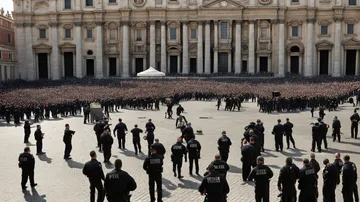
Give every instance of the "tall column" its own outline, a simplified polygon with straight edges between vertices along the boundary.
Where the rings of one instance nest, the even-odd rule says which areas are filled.
[[[203,72],[203,21],[198,21],[198,32],[197,41],[198,39],[197,48],[197,72],[198,74],[202,74]]]
[[[278,64],[278,76],[283,77],[285,76],[285,34],[284,21],[285,20],[281,19],[279,21],[279,45],[278,49],[279,53]]]
[[[25,29],[25,39],[26,47],[25,45],[26,53],[26,60],[27,75],[26,79],[29,80],[35,80],[36,78],[36,73],[34,63],[33,50],[32,45],[33,47],[32,38],[32,27],[35,25],[32,23],[24,23]]]
[[[79,11],[80,9],[81,11],[81,0],[75,0],[75,10]]]
[[[155,21],[151,21],[150,24],[150,67],[156,68],[156,38],[155,23],[156,23]]]
[[[123,33],[123,54],[122,52],[123,60],[123,72],[122,77],[129,77],[129,39],[129,22],[127,21],[122,21]]]
[[[183,63],[182,73],[184,74],[188,74],[189,72],[189,57],[188,40],[188,31],[189,33],[188,26],[188,21],[184,21],[182,22],[183,28],[183,49],[182,54],[183,58]]]
[[[210,74],[211,72],[211,67],[210,50],[210,21],[205,21],[205,74]]]
[[[167,56],[166,51],[166,21],[161,21],[161,72],[166,73],[167,73],[166,68],[167,64],[166,63],[167,59],[166,61]]]
[[[241,73],[242,58],[241,47],[241,38],[242,40],[241,31],[241,20],[236,20],[235,33],[235,56],[234,54],[235,60],[235,73]]]
[[[355,75],[358,75],[359,71],[359,50],[356,50],[356,55],[355,70]]]
[[[336,77],[340,77],[341,75],[341,32],[341,18],[337,17],[335,19],[335,28],[334,47],[334,58],[333,67],[332,76]]]
[[[213,59],[214,63],[214,73],[218,73],[218,63],[219,65],[218,56],[218,38],[219,40],[218,33],[218,21],[216,20],[214,20],[214,61]]]
[[[60,73],[59,55],[58,36],[58,29],[57,31],[58,23],[56,22],[50,22],[49,24],[51,28],[51,41],[52,45],[51,62],[51,79],[54,80],[58,80],[61,78]]]
[[[0,68],[1,72],[1,78],[0,79],[3,81],[7,80],[6,79],[5,75],[6,67],[7,66],[1,66],[1,70]]]
[[[96,30],[97,34],[96,39],[96,75],[95,73],[96,78],[101,78],[105,77],[103,75],[103,38],[102,34],[103,32],[102,28],[103,22],[99,21],[97,22],[96,23]]]
[[[313,41],[314,35],[314,23],[315,19],[311,18],[312,19],[308,19],[307,26],[307,45],[306,56],[305,75],[307,77],[313,76],[313,55],[314,45]]]
[[[26,57],[25,40],[25,36],[26,34],[23,25],[23,23],[19,23],[15,24],[16,28],[15,37],[16,35],[16,40],[17,58],[17,70],[20,72],[14,72],[17,74],[16,77],[17,79],[19,74],[20,75],[20,79],[26,79],[27,75],[25,64]]]
[[[255,21],[254,20],[250,20],[249,23],[249,64],[249,68],[248,72],[252,74],[256,73],[255,72],[255,36],[254,25]]]
[[[83,64],[82,66],[83,61],[82,46],[82,23],[80,22],[76,22],[74,23],[75,27],[75,31],[76,47],[76,76],[77,78],[81,78],[84,76],[83,73]]]

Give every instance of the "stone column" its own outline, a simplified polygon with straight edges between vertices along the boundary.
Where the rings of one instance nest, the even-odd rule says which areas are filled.
[[[241,32],[241,20],[236,20],[235,32],[235,56],[234,54],[235,60],[235,73],[241,73],[242,60],[241,45],[241,41],[242,37]]]
[[[166,73],[167,73],[166,69],[167,63],[166,64],[167,59],[165,58],[167,58],[166,49],[166,21],[161,21],[161,72]]]
[[[211,72],[211,67],[210,50],[211,46],[210,41],[210,21],[205,21],[205,74],[210,74]]]
[[[251,74],[254,74],[255,72],[255,36],[254,25],[255,21],[254,20],[250,20],[249,23],[249,65],[248,63],[249,68],[248,72]]]
[[[156,69],[156,36],[155,23],[156,23],[155,21],[151,21],[150,24],[150,67],[152,67]]]
[[[334,47],[334,56],[333,69],[332,76],[336,77],[340,77],[341,75],[341,33],[342,35],[341,26],[341,18],[335,18],[335,28]]]
[[[356,56],[355,71],[355,75],[358,75],[359,69],[359,50],[356,50]]]
[[[184,74],[188,74],[189,72],[189,57],[188,40],[188,31],[189,33],[188,26],[188,21],[182,21],[183,29],[183,47],[182,56],[183,62],[182,73]]]
[[[26,44],[25,48],[26,52],[26,60],[27,75],[26,79],[29,80],[35,80],[36,78],[36,73],[34,63],[33,50],[32,45],[33,47],[32,38],[32,29],[34,25],[33,23],[24,23],[25,29],[25,38]]]
[[[122,21],[123,33],[123,54],[122,52],[123,60],[123,72],[122,77],[129,77],[129,39],[129,22],[127,21]]]
[[[314,23],[315,19],[311,19],[308,19],[307,26],[307,42],[306,59],[305,70],[305,74],[303,74],[307,77],[309,77],[313,76],[313,55],[314,45],[313,41],[314,35]]]
[[[199,21],[198,24],[198,34],[197,38],[198,42],[197,45],[197,72],[198,74],[202,74],[203,72],[203,21]]]
[[[58,23],[56,22],[50,22],[49,25],[51,28],[51,41],[52,45],[51,62],[51,70],[52,68],[51,75],[51,79],[54,80],[58,80],[61,78],[60,73],[59,55],[58,36],[58,31],[57,26],[58,28]]]
[[[25,60],[26,60],[25,39],[25,31],[23,25],[23,23],[16,23],[15,26],[16,26],[16,30],[15,34],[16,38],[17,59],[17,68],[19,72],[15,72],[16,74],[20,74],[20,78],[23,79],[27,79],[27,74],[25,64],[26,64]],[[16,79],[18,76],[19,75],[16,75]]]
[[[75,27],[75,31],[76,47],[76,76],[77,78],[81,78],[84,76],[83,73],[83,64],[82,66],[83,61],[82,46],[82,23],[80,22],[76,22],[74,23]]]
[[[285,34],[284,21],[285,20],[281,19],[279,21],[279,45],[278,49],[279,53],[278,64],[278,76],[283,77],[285,76]]]
[[[218,38],[219,40],[218,33],[218,21],[216,20],[214,20],[214,61],[213,59],[214,63],[214,70],[213,68],[214,73],[218,73],[218,63],[219,65],[218,58]]]
[[[12,79],[11,74],[11,68],[14,68],[10,66],[10,63],[7,67],[6,71],[7,73],[7,80],[11,80]]]
[[[2,66],[1,69],[1,80],[4,81],[6,80],[5,74],[6,68],[6,66]]]
[[[80,9],[81,11],[81,0],[75,0],[75,10],[79,11]]]
[[[96,78],[102,78],[104,77],[103,72],[103,38],[102,34],[103,32],[102,28],[103,22],[99,22],[101,21],[97,22],[96,23],[96,34],[97,32],[96,41],[96,70],[95,74]]]

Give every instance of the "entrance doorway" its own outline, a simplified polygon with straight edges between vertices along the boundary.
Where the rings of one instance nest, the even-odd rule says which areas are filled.
[[[177,73],[178,63],[178,56],[170,56],[170,73]]]
[[[190,73],[197,73],[197,58],[190,58]]]
[[[291,56],[290,60],[292,61],[290,63],[291,67],[291,71],[289,71],[293,74],[299,74],[299,56]]]
[[[116,58],[109,58],[109,76],[116,76],[117,60]]]
[[[48,79],[48,54],[46,53],[38,53],[38,65],[39,79]]]
[[[320,69],[319,74],[322,75],[328,75],[329,58],[329,51],[327,50],[321,50],[320,53]]]
[[[94,59],[87,59],[86,62],[86,76],[93,77],[94,77]]]
[[[65,73],[65,77],[72,77],[74,76],[73,71],[74,73],[73,62],[73,53],[71,52],[64,52],[64,63]]]
[[[218,72],[221,73],[227,73],[228,71],[228,53],[219,53],[219,58],[218,62],[219,60]]]
[[[355,75],[356,65],[356,50],[347,50],[346,53],[346,75]]]
[[[259,58],[260,62],[260,72],[268,72],[268,57],[261,57]]]
[[[136,71],[135,73],[138,73],[143,71],[143,58],[136,58],[135,63],[135,68],[136,66],[135,70],[136,68],[135,72]]]
[[[243,60],[242,63],[242,68],[241,72],[244,73],[248,72],[247,71],[247,60]]]

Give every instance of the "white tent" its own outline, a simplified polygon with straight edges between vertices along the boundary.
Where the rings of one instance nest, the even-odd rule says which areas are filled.
[[[137,74],[138,77],[161,77],[165,76],[165,73],[161,72],[157,70],[152,67],[150,67],[150,68],[144,71]]]

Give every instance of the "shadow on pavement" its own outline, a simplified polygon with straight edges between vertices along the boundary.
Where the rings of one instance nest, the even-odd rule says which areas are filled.
[[[200,183],[191,181],[186,179],[180,179],[180,181],[184,184],[178,183],[178,187],[186,189],[193,189],[197,190],[200,185]]]
[[[228,172],[233,173],[242,173],[242,169],[236,166],[229,164],[228,164],[230,169],[229,170]]]
[[[41,154],[43,155],[38,155],[38,157],[41,161],[45,161],[49,164],[53,163],[52,162],[52,158],[47,157],[47,155],[45,154]]]
[[[125,149],[125,150],[123,149],[121,154],[122,154],[129,157],[134,157],[140,160],[146,160],[144,159],[148,156],[147,155],[143,153],[139,153],[139,155],[135,155],[135,152],[131,151]]]
[[[165,179],[167,178],[162,178],[162,183],[163,185],[166,189],[171,191],[176,189],[177,187],[174,183],[169,180]]]
[[[68,165],[70,168],[83,169],[84,165],[83,163],[77,162],[72,160],[68,160],[66,161]]]
[[[36,189],[35,188],[31,188],[32,195],[29,190],[23,190],[24,197],[25,201],[30,202],[46,202],[46,198],[45,200],[46,195],[45,194],[40,196]]]

